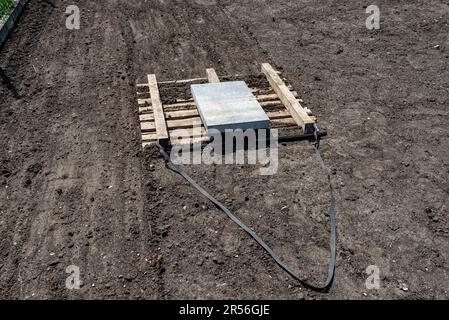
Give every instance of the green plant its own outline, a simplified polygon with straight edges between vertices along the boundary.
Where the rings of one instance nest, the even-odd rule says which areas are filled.
[[[10,7],[13,0],[0,0],[0,19],[4,17],[3,16],[7,11]]]

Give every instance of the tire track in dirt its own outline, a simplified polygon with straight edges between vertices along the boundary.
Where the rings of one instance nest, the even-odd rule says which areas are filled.
[[[243,33],[235,33],[235,27],[225,14],[214,7],[199,5],[192,2],[177,1],[165,4],[158,3],[152,6],[151,15],[133,19],[130,23],[135,34],[136,46],[144,48],[134,50],[139,53],[135,65],[141,67],[135,71],[139,74],[139,70],[145,70],[149,73],[156,73],[159,79],[179,79],[203,75],[206,67],[214,67],[219,74],[248,73],[255,72],[259,67],[259,63],[266,60]],[[197,234],[203,234],[204,230],[201,224],[194,227],[179,210],[180,204],[172,201],[182,195],[187,186],[180,190],[171,186],[167,187],[167,171],[161,163],[155,163],[147,153],[145,181],[146,202],[145,212],[151,216],[153,237],[158,254],[157,261],[160,271],[160,293],[162,298],[191,297],[202,297],[198,292],[214,296],[213,289],[215,285],[213,278],[215,266],[209,272],[197,274],[203,276],[205,283],[192,284],[193,289],[188,282],[191,266],[201,263],[195,253],[189,254],[190,245],[186,241],[190,234],[182,234],[188,229],[196,230]],[[202,200],[202,205],[211,210],[209,205]],[[219,215],[220,221],[227,221],[223,216]],[[177,178],[173,183],[181,183]],[[201,248],[201,242],[195,246]],[[146,76],[142,71],[141,76]]]
[[[32,192],[26,193],[17,176],[26,175],[27,166],[16,163],[13,179],[8,179],[9,191],[14,197],[2,211],[6,223],[1,225],[11,233],[2,244],[2,252],[8,252],[2,270],[9,270],[1,275],[1,297],[19,297],[19,291],[22,298],[81,297],[156,297],[152,290],[151,266],[146,254],[152,249],[143,250],[148,242],[140,231],[148,228],[142,220],[141,167],[135,99],[133,72],[129,72],[132,55],[123,39],[117,38],[122,30],[122,16],[116,16],[117,6],[111,6],[110,11],[98,9],[100,5],[88,1],[79,3],[84,24],[80,31],[70,32],[65,29],[65,17],[60,11],[52,13],[45,27],[36,34],[40,49],[32,47],[5,49],[13,54],[1,61],[7,72],[14,70],[13,83],[29,82],[29,98],[25,98],[26,108],[14,107],[14,120],[27,127],[22,130],[30,137],[8,135],[10,145],[20,146],[11,152],[10,158],[27,159],[23,146],[34,144],[28,159],[38,162],[42,167],[35,177],[30,177]],[[71,264],[79,265],[83,287],[78,291],[65,290],[65,267]],[[38,19],[45,5],[37,1],[28,7],[23,17],[25,21]],[[34,35],[26,24],[17,28],[17,34],[22,40]],[[31,81],[25,79],[33,63],[40,74],[31,76]],[[20,239],[15,250],[12,242],[19,234]],[[25,225],[14,228],[16,218]],[[19,202],[25,203],[25,211],[17,207]],[[30,210],[25,219],[22,212]],[[22,44],[7,43],[12,47]],[[46,56],[51,63],[44,64]],[[18,282],[23,283],[21,291]]]

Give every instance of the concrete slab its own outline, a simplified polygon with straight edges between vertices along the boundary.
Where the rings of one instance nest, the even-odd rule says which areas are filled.
[[[226,82],[191,85],[191,91],[206,130],[215,129],[223,132],[227,129],[261,129],[268,128],[270,120],[249,88],[244,81],[232,81]]]

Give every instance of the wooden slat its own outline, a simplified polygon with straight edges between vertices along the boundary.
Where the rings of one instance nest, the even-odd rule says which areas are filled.
[[[141,105],[147,104],[151,104],[151,98],[146,98],[144,99],[138,99],[138,104]]]
[[[143,132],[152,131],[154,132],[156,130],[155,123],[153,122],[142,122],[140,123],[141,131]]]
[[[139,112],[140,114],[147,113],[152,111],[152,108],[150,107],[139,107]]]
[[[148,79],[149,89],[151,97],[151,102],[153,110],[154,117],[154,121],[157,137],[158,142],[161,144],[165,144],[169,142],[169,137],[163,109],[162,104],[160,98],[158,86],[155,74],[149,74]]]
[[[154,115],[152,114],[141,114],[140,116],[139,114],[139,119],[141,122],[144,121],[154,121]]]
[[[262,63],[262,72],[266,75],[267,79],[272,87],[286,107],[290,112],[293,118],[299,126],[303,129],[304,133],[310,133],[315,130],[314,126],[314,122],[301,105],[294,95],[292,94],[283,81],[269,63]]]
[[[194,78],[192,79],[177,80],[167,81],[163,81],[158,83],[162,85],[173,84],[184,84],[194,82],[198,82],[207,80],[207,78]]]
[[[197,117],[199,116],[198,112],[195,108],[190,110],[185,110],[169,111],[165,111],[166,120],[173,120]],[[140,121],[151,121],[155,120],[153,114],[149,113],[150,114],[144,114],[140,115]]]
[[[175,103],[164,104],[164,110],[170,109],[171,108],[186,107],[195,106],[195,103],[192,97],[189,99],[176,99],[177,102]],[[268,101],[273,100],[279,100],[279,96],[275,93],[271,93],[273,94],[266,94],[256,95],[256,99],[260,102]],[[298,97],[298,93],[296,91],[292,91],[292,94],[296,97]]]
[[[277,119],[272,119],[270,122],[270,127],[273,128],[277,128],[291,126],[296,126],[297,124],[295,120],[291,117],[287,118]]]
[[[157,141],[157,135],[153,133],[146,133],[141,135],[142,139],[143,142],[150,141]]]
[[[196,131],[198,131],[198,128],[186,128],[184,129],[187,135],[190,136],[198,137],[198,134],[197,136]],[[206,135],[206,131],[204,127],[201,127],[200,133],[201,132],[200,136],[202,136]],[[173,137],[173,130],[176,130],[174,129],[169,131],[171,137]]]
[[[263,101],[258,103],[261,105],[264,109],[264,107],[266,108],[275,106],[279,106],[285,108],[283,104],[280,100],[275,100],[271,101]]]
[[[267,88],[266,88],[252,87],[251,90],[252,93],[257,96],[258,95],[268,94],[274,92],[273,88],[271,86]],[[292,85],[287,85],[287,87],[290,91],[294,91],[294,89]]]
[[[184,102],[168,104],[164,104],[164,110],[168,110],[167,111],[171,109],[180,108],[191,107],[195,107],[195,103],[193,100],[189,102]]]
[[[196,105],[193,103],[182,103],[184,104],[168,105],[164,105],[164,112],[166,119],[173,117],[181,118],[180,114],[175,113],[182,112],[196,112]],[[284,104],[279,100],[274,100],[272,101],[263,101],[259,102],[263,108],[276,107],[283,107],[284,109]],[[143,107],[139,109],[140,114],[148,113],[152,111],[152,107]]]
[[[273,100],[277,100],[281,98],[275,93],[272,94],[259,95],[255,97],[259,102]],[[291,94],[295,97],[299,96],[297,95],[299,94],[295,91],[292,91]]]
[[[277,94],[266,96],[262,96],[259,100],[258,98],[259,103],[262,107],[264,106],[283,105],[282,101],[279,100]],[[164,109],[167,113],[171,109],[178,109],[185,108],[189,109],[194,108],[196,109],[196,105],[194,101],[189,102],[176,103],[168,104],[164,104]],[[268,100],[270,99],[276,99],[274,100]]]
[[[210,138],[206,136],[194,137],[192,137],[188,136],[190,137],[185,137],[182,139],[172,139],[171,142],[172,145],[186,145],[190,144],[203,143],[208,142]],[[188,141],[186,144],[186,138],[190,139]]]
[[[191,117],[193,118],[174,120],[168,120],[167,123],[169,128],[172,129],[176,128],[177,129],[186,129],[193,128],[194,124],[200,124],[202,123],[200,117]]]
[[[278,119],[287,118],[291,117],[290,113],[286,110],[282,110],[284,111],[278,111],[266,112],[268,117],[271,119],[269,120]]]
[[[193,128],[194,123],[201,123],[201,119],[198,117],[193,117],[191,118],[175,120],[167,120],[167,128],[170,129],[186,129]],[[146,122],[141,122],[141,130],[144,131],[157,131],[156,129],[155,122],[149,121],[148,122],[144,121]]]
[[[139,97],[143,98],[145,98],[141,96],[149,96],[149,91],[147,90],[145,91],[137,91],[136,93]]]
[[[205,81],[208,79],[206,78],[193,78],[193,79],[175,80],[166,81],[158,82],[159,85],[176,84],[184,84],[194,82]],[[142,87],[146,87],[150,86],[146,83],[137,83],[136,86],[140,88]]]
[[[198,132],[198,128],[189,128],[183,129],[187,135],[183,136],[182,135],[182,140],[179,139],[179,136],[175,136],[173,132],[174,131],[170,131],[170,137],[172,146],[173,145],[185,144],[185,142],[186,138],[190,139],[190,144],[195,143],[201,142],[205,142],[210,138],[206,136],[206,130],[202,127]]]
[[[166,119],[167,121],[176,120],[187,119],[192,118],[199,119],[199,115],[197,110],[194,109],[190,110],[185,110],[171,111],[165,112]],[[290,113],[286,110],[280,111],[270,111],[266,112],[270,119],[276,119],[290,117]],[[143,114],[139,116],[141,121],[153,121],[154,119],[153,114]]]
[[[166,112],[167,119],[171,120],[188,118],[193,117],[198,117],[199,115],[198,111],[196,109],[193,109],[189,110],[184,110],[172,111]]]
[[[213,68],[209,68],[207,69],[206,70],[207,78],[209,83],[219,83],[220,81],[218,77],[218,76]]]

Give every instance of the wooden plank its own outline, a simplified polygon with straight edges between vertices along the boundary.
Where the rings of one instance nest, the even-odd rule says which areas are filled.
[[[150,107],[139,107],[139,112],[140,114],[147,113],[152,111],[152,108]]]
[[[190,137],[184,137],[181,139],[172,139],[171,142],[172,145],[188,145],[200,143],[202,144],[203,143],[209,142],[210,138],[206,136],[194,137],[188,136]],[[187,139],[187,143],[186,141]]]
[[[151,98],[146,98],[144,99],[138,99],[138,103],[139,105],[143,105],[147,104],[150,105],[151,103]]]
[[[198,117],[193,117],[191,118],[175,120],[167,120],[167,128],[172,130],[175,129],[186,129],[193,128],[195,122],[196,123],[201,123],[201,119]],[[157,131],[156,128],[155,122],[149,121],[145,121],[140,123],[142,132],[143,131]]]
[[[194,119],[199,120],[199,115],[197,110],[191,110],[185,110],[173,111],[165,112],[167,123],[169,123],[169,128],[172,128],[172,125],[175,125],[179,123],[183,126],[185,122],[172,122],[172,120],[179,120]],[[278,119],[291,117],[290,113],[286,109],[281,111],[270,111],[266,112],[270,119]],[[153,114],[143,114],[139,116],[140,121],[153,121],[154,119]],[[150,128],[154,128],[152,125]]]
[[[175,136],[173,131],[170,131],[171,144],[176,145],[185,144],[186,139],[189,139],[190,144],[195,143],[208,141],[210,138],[206,135],[206,131],[203,127],[199,132],[197,127],[196,129],[191,128],[189,129],[184,129],[186,134],[185,136],[179,137],[179,135]]]
[[[277,119],[272,119],[270,122],[270,128],[278,128],[283,127],[296,126],[297,124],[295,120],[291,117],[287,118]]]
[[[158,82],[159,85],[176,84],[184,84],[194,82],[206,81],[208,79],[206,78],[194,78],[192,79],[176,80],[164,81]],[[142,87],[146,87],[150,86],[146,83],[137,83],[136,86],[140,88]]]
[[[166,110],[170,108],[185,107],[192,107],[196,106],[194,101],[193,98],[189,98],[191,99],[176,99],[177,102],[175,103],[164,104],[164,110]],[[279,96],[275,93],[271,93],[273,94],[266,94],[256,95],[256,99],[260,102],[268,101],[273,100],[279,100]],[[298,93],[296,91],[292,91],[292,94],[296,97],[298,97]]]
[[[153,133],[156,129],[155,124],[154,122],[142,122],[140,123],[141,131],[144,132],[153,131]]]
[[[152,114],[141,114],[140,116],[139,114],[139,119],[141,122],[144,121],[154,121],[154,115]]]
[[[184,129],[188,136],[199,137],[196,133],[198,130],[198,128],[186,128]],[[201,130],[198,132],[202,132],[200,134],[200,136],[202,136],[206,135],[206,131],[204,127],[201,127]],[[173,130],[176,130],[174,129],[169,131],[171,138],[173,135]]]
[[[299,126],[303,129],[304,133],[312,133],[315,129],[313,120],[307,113],[293,94],[292,94],[283,81],[269,63],[262,63],[262,72],[266,75],[267,79],[274,90],[286,107],[290,112],[293,118]]]
[[[272,87],[264,88],[264,89],[256,87],[252,87],[251,90],[254,95],[261,95],[270,93],[274,92],[273,88]],[[292,85],[287,85],[287,87],[290,91],[294,91],[294,89]]]
[[[200,82],[205,81],[208,79],[206,78],[195,78],[191,79],[177,80],[165,81],[159,82],[160,85],[175,84],[185,84],[193,82]]]
[[[142,140],[143,142],[152,141],[157,141],[157,135],[153,133],[145,133],[147,134],[142,134]]]
[[[168,104],[164,104],[164,110],[166,110],[178,108],[194,107],[196,106],[194,101],[193,100],[190,102],[184,102]]]
[[[197,110],[196,109],[193,109],[189,110],[182,110],[166,112],[167,118],[167,119],[171,120],[188,118],[193,117],[199,117],[199,114]]]
[[[174,120],[167,120],[168,128],[173,129],[186,129],[193,128],[195,123],[197,125],[202,123],[200,117],[191,117],[193,118]]]
[[[264,107],[266,108],[275,106],[279,106],[283,108],[285,108],[283,104],[280,100],[275,100],[273,101],[263,101],[258,103],[261,105],[264,109]]]
[[[210,68],[206,69],[206,72],[209,84],[210,83],[219,83],[220,81],[218,77],[218,76],[213,68]]]
[[[144,91],[137,91],[136,93],[139,97],[143,98],[145,98],[140,96],[149,96],[149,91],[148,89]]]
[[[289,118],[291,117],[290,113],[286,110],[282,110],[284,111],[278,111],[266,112],[268,117],[271,119],[269,120],[278,119]]]
[[[272,93],[274,94],[270,94],[260,95],[256,96],[256,98],[259,102],[272,100],[276,100],[280,99],[280,98],[277,93]],[[291,93],[294,97],[298,97],[298,93],[296,91],[292,91]]]
[[[148,79],[149,89],[151,97],[151,102],[153,110],[154,117],[154,121],[157,137],[158,142],[161,144],[167,144],[169,141],[169,137],[163,109],[162,104],[160,98],[158,86],[155,74],[149,74]]]
[[[198,111],[194,109],[190,109],[192,110],[185,110],[169,111],[165,111],[166,120],[175,120],[188,118],[197,117],[199,116]],[[152,121],[155,119],[154,118],[153,114],[143,114],[141,115],[140,116],[140,121]]]

